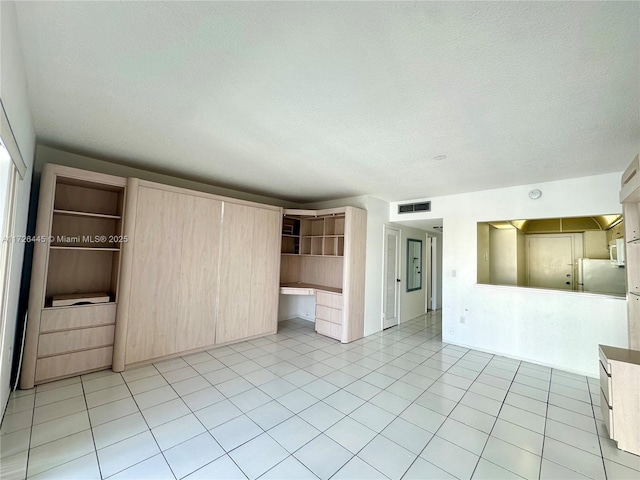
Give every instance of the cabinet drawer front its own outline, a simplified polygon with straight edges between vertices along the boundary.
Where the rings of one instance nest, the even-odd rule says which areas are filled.
[[[342,311],[333,308],[329,308],[321,305],[316,305],[316,318],[322,320],[330,322],[335,324],[342,325]]]
[[[342,329],[341,325],[324,321],[317,318],[315,324],[315,329],[317,333],[339,340],[341,339]]]
[[[93,370],[110,367],[112,365],[113,347],[104,347],[96,349],[38,359],[36,363],[35,383],[40,383],[60,377],[74,375]]]
[[[611,375],[611,368],[607,358],[606,357],[600,348],[599,349],[599,355],[602,366],[608,375]]]
[[[615,439],[614,432],[613,411],[607,404],[604,400],[604,393],[601,389],[601,410],[602,416],[606,425],[606,427],[609,433],[610,438]]]
[[[602,400],[605,400],[609,407],[612,407],[612,398],[611,377],[607,373],[602,363],[599,361],[600,369],[600,385],[602,393]]]
[[[78,306],[66,308],[46,309],[42,310],[41,316],[40,333],[44,333],[70,329],[92,327],[106,325],[115,323],[116,311],[116,304],[112,303],[105,305],[96,305]]]
[[[43,357],[77,351],[97,348],[99,347],[112,346],[114,341],[114,335],[115,325],[109,325],[109,326],[71,330],[60,332],[44,334],[40,334],[38,345],[38,357]]]
[[[316,304],[321,305],[332,308],[342,310],[343,306],[343,296],[340,294],[334,294],[321,291],[316,291]]]

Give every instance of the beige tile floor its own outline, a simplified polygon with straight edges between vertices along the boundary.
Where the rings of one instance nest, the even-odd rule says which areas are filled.
[[[347,345],[314,334],[313,324],[303,320],[282,321],[277,335],[170,360],[118,374],[106,370],[13,393],[0,431],[1,479],[27,478],[200,479],[262,478],[267,479],[491,479],[514,478],[537,479],[640,479],[640,457],[617,450],[607,437],[599,411],[598,381],[591,378],[442,343],[440,314],[433,313]]]

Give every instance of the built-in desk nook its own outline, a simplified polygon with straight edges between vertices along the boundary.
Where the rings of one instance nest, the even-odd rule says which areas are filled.
[[[324,210],[284,210],[282,241],[280,295],[306,295],[315,297],[315,332],[347,343],[362,337],[364,332],[364,290],[366,235],[366,211],[353,207],[344,207]]]

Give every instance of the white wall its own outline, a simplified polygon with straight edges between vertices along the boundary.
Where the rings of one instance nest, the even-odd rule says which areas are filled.
[[[35,146],[35,132],[27,95],[27,86],[23,60],[19,39],[17,20],[14,2],[2,1],[0,5],[0,42],[1,46],[0,57],[0,95],[22,156],[28,169],[25,178],[19,182],[18,186],[15,231],[15,235],[25,235],[27,222],[32,171]],[[7,315],[1,348],[0,393],[0,409],[4,413],[10,390],[10,380],[14,343],[18,318],[18,307],[20,284],[25,245],[18,243],[14,245],[10,274],[9,289],[7,293],[8,304]]]
[[[597,347],[599,343],[622,347],[628,346],[625,299],[579,293],[477,284],[477,223],[481,222],[519,218],[549,218],[621,213],[618,197],[620,173],[602,175],[432,198],[432,211],[415,214],[403,214],[402,220],[444,219],[443,284],[443,339],[448,342],[527,360],[593,376],[598,376],[598,362]],[[533,188],[539,188],[544,193],[539,200],[530,200],[527,194]],[[392,203],[389,208],[391,221],[397,220],[397,204]],[[466,317],[465,325],[459,323],[460,315]]]

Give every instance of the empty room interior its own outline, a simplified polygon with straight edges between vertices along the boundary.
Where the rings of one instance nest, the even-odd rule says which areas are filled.
[[[438,2],[0,1],[0,409],[0,479],[488,479],[640,480],[640,2]]]

